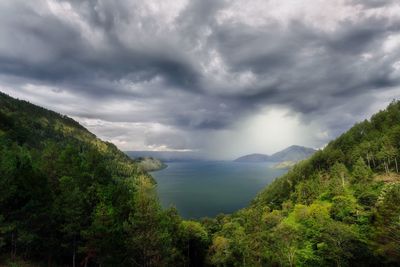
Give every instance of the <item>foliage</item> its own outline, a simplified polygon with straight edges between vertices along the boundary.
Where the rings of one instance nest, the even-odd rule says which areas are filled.
[[[277,179],[258,195],[249,207],[225,217],[224,221],[215,223],[211,246],[208,255],[209,262],[218,266],[383,266],[397,266],[400,262],[400,181],[398,161],[400,154],[400,102],[393,101],[387,109],[376,114],[370,120],[359,123],[335,140],[331,142],[322,150],[317,151],[312,157],[296,165],[285,175]],[[391,179],[374,179],[383,176]]]
[[[0,93],[0,253],[10,255],[12,261],[21,258],[44,262],[49,265],[94,266],[180,266],[183,262],[200,261],[202,256],[190,260],[183,243],[186,239],[179,240],[181,228],[181,218],[171,210],[163,211],[160,206],[154,188],[154,179],[139,169],[137,164],[111,144],[100,140],[72,119],[22,101],[16,100]],[[202,242],[203,238],[195,235],[191,237],[191,242],[197,242],[197,237]],[[199,250],[207,251],[202,246]]]

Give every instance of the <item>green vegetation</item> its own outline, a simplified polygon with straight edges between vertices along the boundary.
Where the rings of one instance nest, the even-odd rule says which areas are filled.
[[[174,208],[162,211],[155,193],[153,179],[141,170],[136,163],[110,143],[102,142],[72,119],[22,101],[16,100],[0,93],[0,251],[2,255],[0,265],[13,266],[33,266],[25,261],[51,266],[178,266],[194,262],[201,263],[201,254],[196,251],[204,251],[207,246],[207,234],[200,224],[182,221]]]
[[[154,181],[132,160],[110,143],[103,142],[70,118],[0,94],[0,239],[1,265],[18,266],[46,265],[51,266],[275,266],[395,266],[400,263],[400,179],[399,171],[400,141],[400,102],[394,102],[369,120],[358,124],[308,159],[297,164],[286,174],[275,181],[256,197],[249,207],[229,216],[221,215],[212,219],[206,218],[200,221],[183,221],[174,208],[162,210],[157,198]]]
[[[374,266],[398,266],[400,261],[400,179],[398,161],[400,157],[400,102],[393,101],[386,110],[377,113],[370,120],[357,124],[341,136],[328,144],[326,148],[315,153],[310,159],[300,162],[285,175],[276,180],[257,196],[249,207],[232,215],[215,220],[211,232],[212,242],[208,256],[210,263],[219,266]]]

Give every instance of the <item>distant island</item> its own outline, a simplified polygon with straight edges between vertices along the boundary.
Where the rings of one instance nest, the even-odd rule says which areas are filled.
[[[149,172],[161,170],[167,168],[168,166],[160,160],[152,157],[140,157],[136,158],[133,158],[136,163],[137,163],[139,167],[142,171]]]
[[[274,162],[279,163],[273,167],[278,168],[289,168],[294,165],[298,162],[307,158],[314,154],[317,150],[311,148],[295,145],[293,145],[285,149],[277,152],[271,155],[263,154],[251,154],[240,157],[234,160],[236,162]]]
[[[125,151],[126,154],[130,157],[134,159],[139,158],[152,158],[157,159],[163,162],[172,162],[193,161],[204,160],[199,153],[191,151]]]

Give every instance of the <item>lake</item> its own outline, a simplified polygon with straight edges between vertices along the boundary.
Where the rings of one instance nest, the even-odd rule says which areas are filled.
[[[197,162],[169,162],[167,168],[162,170],[150,173],[157,182],[157,189],[159,198],[161,203],[164,208],[175,206],[181,215],[185,218],[213,217],[221,213],[231,213],[247,206],[250,202],[264,187],[270,183],[277,177],[287,172],[287,170],[277,169],[272,168],[273,164],[264,162],[260,163],[251,163],[220,161],[210,161],[208,162],[201,161]]]

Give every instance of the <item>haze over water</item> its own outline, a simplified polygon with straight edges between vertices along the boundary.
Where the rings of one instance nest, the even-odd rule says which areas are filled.
[[[277,177],[285,173],[285,170],[271,168],[273,164],[264,162],[258,163],[247,163],[223,161],[198,161],[194,162],[172,162],[168,163],[168,168],[150,174],[157,180],[157,190],[161,203],[164,208],[175,206],[183,218],[198,218],[207,216],[212,217],[221,213],[231,213],[247,206],[263,188]]]

